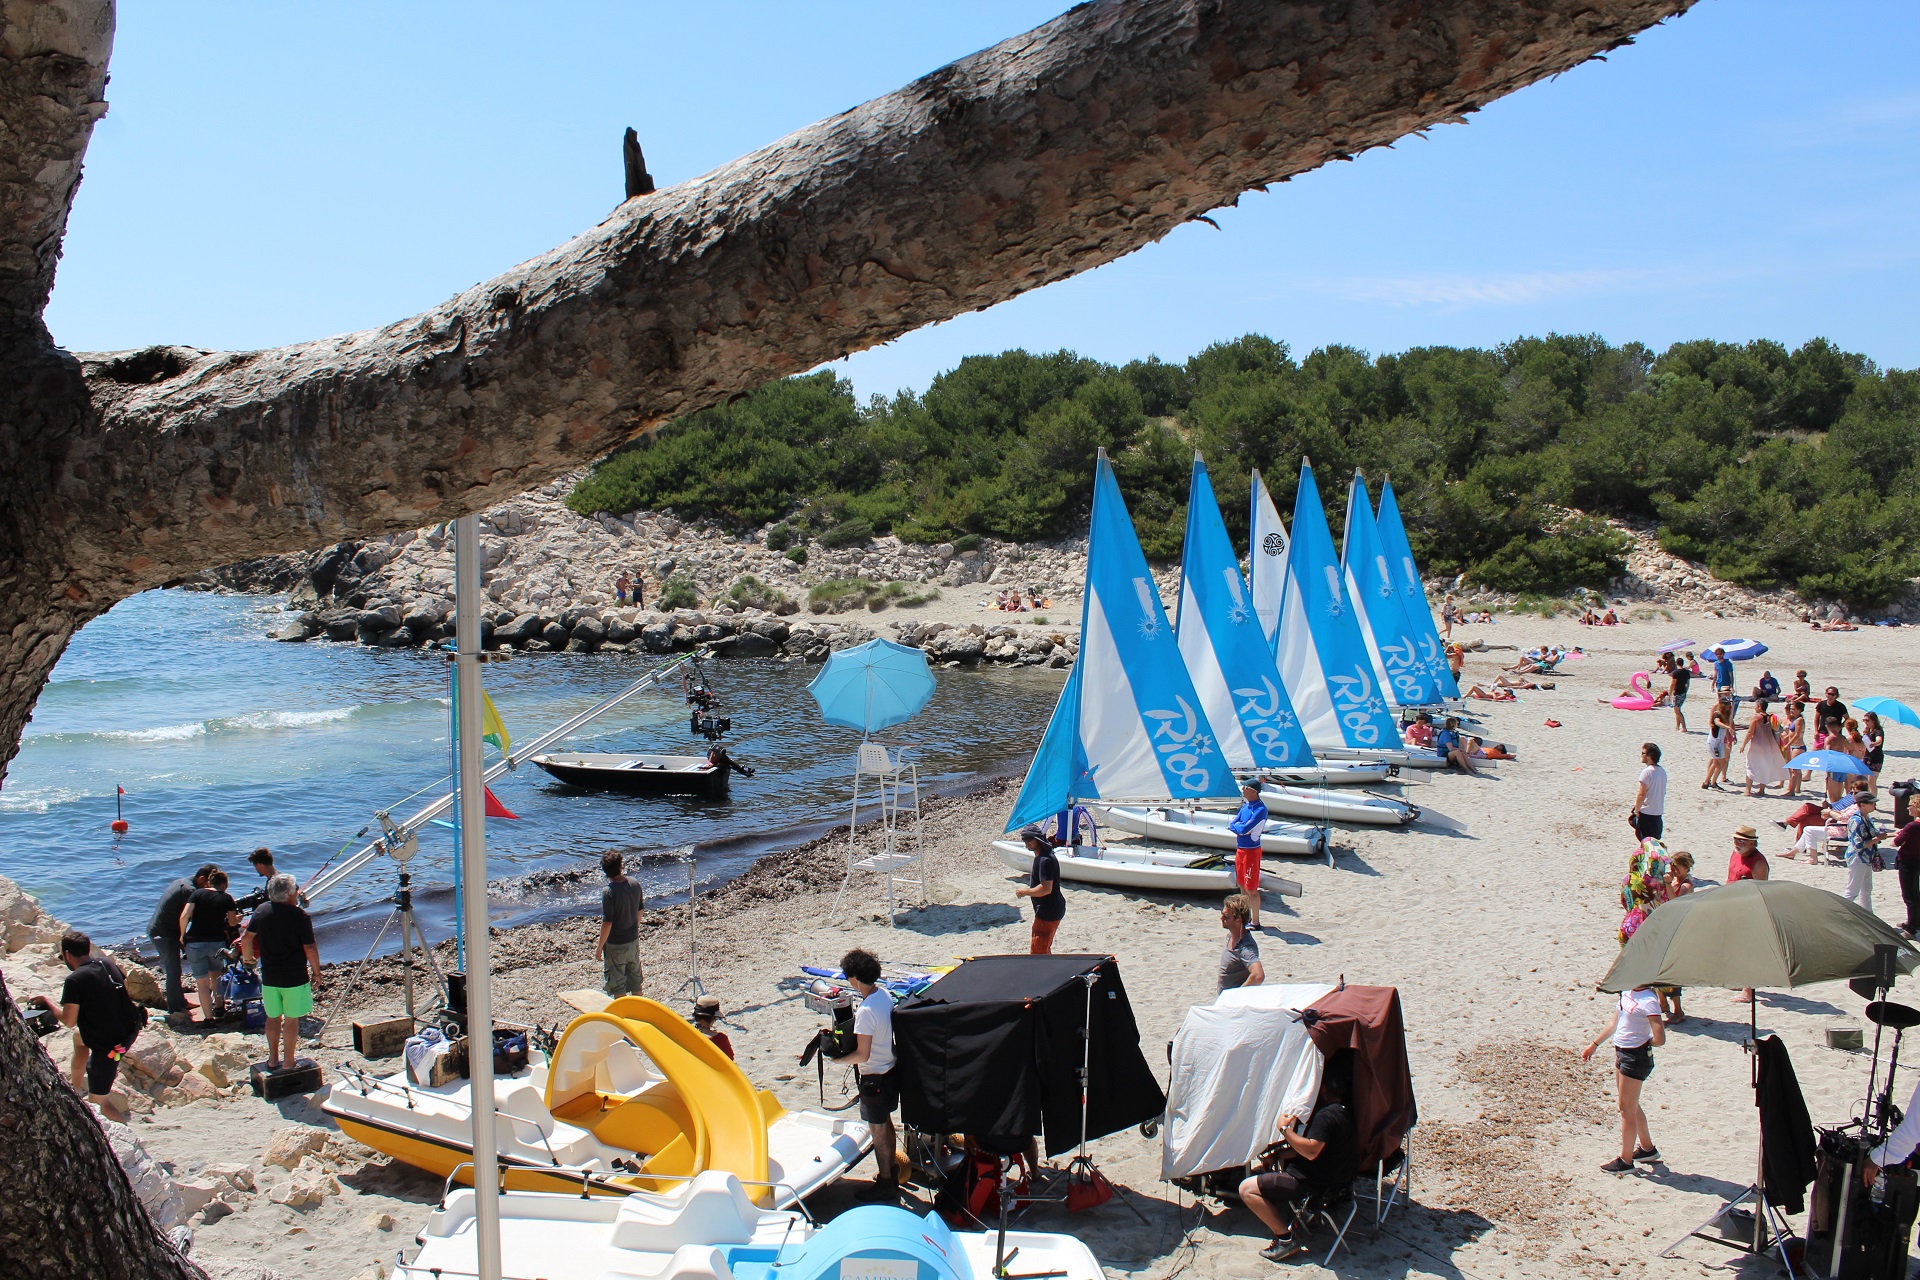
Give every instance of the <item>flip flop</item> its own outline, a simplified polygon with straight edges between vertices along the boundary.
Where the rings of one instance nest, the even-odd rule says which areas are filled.
[[[1549,718],[1544,721],[1545,727],[1550,727],[1555,728],[1562,727],[1561,723],[1553,719]]]

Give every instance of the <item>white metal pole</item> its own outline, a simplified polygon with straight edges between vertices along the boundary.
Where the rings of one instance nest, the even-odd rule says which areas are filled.
[[[455,591],[457,636],[456,681],[462,905],[467,961],[467,1014],[478,1274],[480,1280],[501,1280],[502,1266],[499,1220],[499,1173],[495,1127],[490,976],[490,948],[483,774],[479,555],[477,518],[469,514],[456,521]]]

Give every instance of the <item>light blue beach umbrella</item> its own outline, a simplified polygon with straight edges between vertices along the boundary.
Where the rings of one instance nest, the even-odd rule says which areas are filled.
[[[1768,652],[1769,646],[1757,640],[1742,638],[1736,638],[1723,641],[1713,647],[1723,649],[1727,658],[1734,661],[1744,661],[1756,658]]]
[[[923,651],[879,638],[833,654],[809,687],[827,722],[869,733],[902,723],[924,708],[936,686]]]
[[[1858,710],[1875,712],[1883,721],[1890,720],[1909,727],[1920,728],[1920,713],[1897,699],[1881,696],[1868,696],[1857,699],[1854,705]]]
[[[1786,762],[1786,767],[1790,769],[1840,774],[1868,775],[1871,771],[1860,759],[1843,752],[1821,749],[1802,754]]]

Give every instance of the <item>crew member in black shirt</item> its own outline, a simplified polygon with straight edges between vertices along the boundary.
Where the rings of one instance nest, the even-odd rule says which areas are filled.
[[[1311,1118],[1302,1128],[1294,1115],[1280,1117],[1280,1139],[1272,1151],[1281,1158],[1280,1168],[1244,1179],[1239,1189],[1242,1202],[1274,1233],[1272,1242],[1260,1252],[1262,1257],[1277,1263],[1304,1251],[1299,1223],[1290,1221],[1289,1205],[1315,1193],[1336,1191],[1351,1184],[1355,1174],[1357,1153],[1355,1129],[1345,1104],[1344,1064],[1337,1058],[1327,1064]]]
[[[638,921],[644,904],[641,886],[623,875],[623,856],[616,851],[608,851],[600,860],[608,882],[603,892],[602,922],[595,956],[603,961],[604,990],[611,997],[643,994],[643,972],[638,950]]]
[[[1034,907],[1030,951],[1034,955],[1050,955],[1053,939],[1066,912],[1066,903],[1060,887],[1060,867],[1053,843],[1037,825],[1030,824],[1021,830],[1021,838],[1032,857],[1028,886],[1015,888],[1016,896],[1031,898]]]
[[[108,1118],[124,1123],[129,1118],[125,1106],[114,1098],[113,1088],[121,1059],[147,1021],[145,1012],[127,995],[123,971],[110,957],[92,957],[92,944],[86,934],[70,929],[61,937],[61,957],[71,973],[65,981],[58,1006],[47,996],[36,997],[45,1008],[57,1014],[63,1024],[77,1029],[79,1042],[88,1053],[83,1074],[77,1054],[72,1081]]]
[[[269,1072],[296,1066],[299,1020],[310,1012],[322,972],[311,917],[296,903],[297,883],[290,874],[275,874],[267,884],[268,901],[255,910],[240,940],[241,954],[248,960],[259,959],[265,1017]]]
[[[227,893],[228,879],[224,870],[214,868],[207,876],[206,886],[194,891],[179,917],[187,971],[196,981],[196,993],[203,1017],[209,1023],[219,1016],[216,987],[218,978],[227,965],[219,956],[237,934],[239,914],[235,900]]]
[[[1814,707],[1816,732],[1825,733],[1830,724],[1839,724],[1843,729],[1848,713],[1848,705],[1840,699],[1837,687],[1829,686],[1825,689],[1825,697]]]
[[[149,925],[148,933],[155,946],[165,978],[165,992],[169,1021],[183,1025],[189,1017],[182,977],[182,943],[180,925],[181,914],[193,892],[206,886],[208,875],[218,869],[214,864],[204,864],[191,877],[178,879],[168,886]]]

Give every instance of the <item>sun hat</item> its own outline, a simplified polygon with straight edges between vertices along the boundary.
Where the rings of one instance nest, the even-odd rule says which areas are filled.
[[[1742,839],[1756,841],[1758,840],[1758,833],[1752,825],[1741,825],[1734,830],[1733,835],[1736,840]]]
[[[694,1005],[696,1016],[718,1016],[721,1007],[720,1002],[716,996],[703,994],[695,1000]]]

